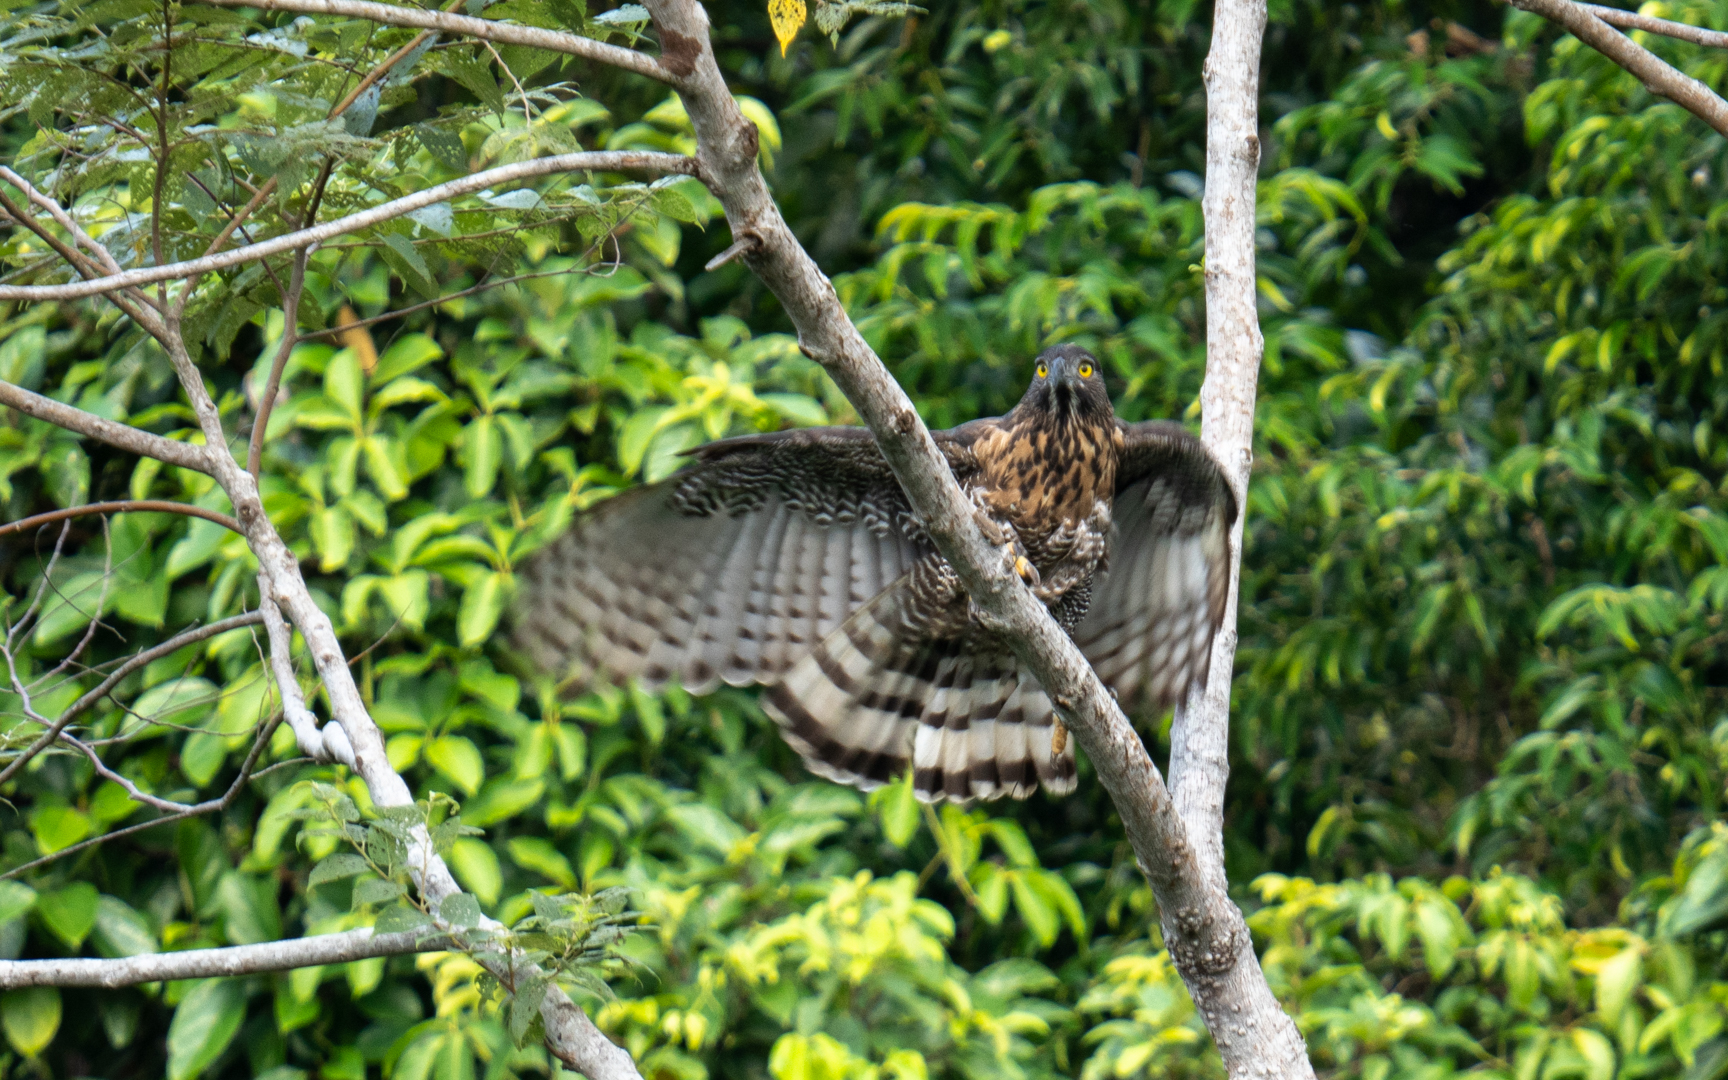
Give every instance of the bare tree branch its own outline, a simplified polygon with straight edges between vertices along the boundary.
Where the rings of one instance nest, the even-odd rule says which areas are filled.
[[[379,934],[367,928],[340,933],[240,946],[151,954],[119,959],[61,959],[0,962],[0,990],[37,986],[115,988],[169,980],[250,975],[378,957],[447,950],[454,946],[448,937],[415,931]]]
[[[0,285],[0,300],[38,301],[76,299],[152,283],[204,274],[302,248],[401,217],[412,211],[495,186],[556,173],[581,171],[642,172],[664,175],[698,175],[696,160],[667,153],[622,151],[564,154],[496,167],[395,199],[358,213],[242,247],[183,262],[134,269],[89,280],[49,286]]]
[[[1509,0],[1514,6],[1540,15],[1558,24],[1639,79],[1650,93],[1667,98],[1691,112],[1721,134],[1728,135],[1728,102],[1700,81],[1682,73],[1608,24],[1595,7],[1570,0]]]
[[[365,19],[387,25],[417,28],[507,44],[523,45],[580,57],[626,70],[659,81],[676,85],[682,72],[664,56],[660,59],[629,49],[568,33],[366,0],[199,0],[214,6],[241,7]]]
[[[0,381],[0,404],[15,409],[24,414],[144,457],[151,457],[169,464],[207,474],[212,474],[211,455],[206,447],[171,440],[140,429],[99,417],[4,381]]]
[[[75,517],[93,514],[147,512],[173,513],[211,521],[237,533],[241,532],[238,522],[228,515],[191,504],[162,500],[123,500],[89,504],[48,512],[0,525],[0,535],[24,530]]]
[[[283,331],[264,388],[259,394],[254,422],[248,445],[247,469],[257,480],[261,475],[261,455],[270,417],[274,409],[287,363],[300,337],[298,330],[299,309],[310,251],[302,249],[296,252],[287,291],[283,299]]]
[[[1622,29],[1639,30],[1712,48],[1728,48],[1728,33],[1710,30],[1622,9],[1587,3],[1577,3],[1583,8],[1603,21]]]
[[[171,654],[186,646],[234,629],[261,624],[264,620],[261,612],[245,613],[185,631],[160,644],[133,656],[105,678],[99,685],[76,700],[27,748],[0,770],[0,785],[10,779],[34,757],[54,741],[67,726],[110,693],[126,677],[157,659]]]
[[[353,750],[340,723],[328,723],[320,730],[316,717],[307,707],[292,664],[291,633],[261,576],[261,609],[270,645],[269,662],[283,701],[283,711],[302,753],[320,762],[338,761],[350,767],[354,766]]]
[[[29,862],[0,874],[0,880],[13,878],[95,846],[149,829],[209,813],[223,811],[232,805],[248,781],[261,774],[252,771],[282,718],[279,712],[260,728],[235,779],[223,795],[156,819],[92,837]]]
[[[88,234],[64,208],[9,168],[0,167],[0,177],[23,192],[34,203],[42,207],[86,249],[91,253],[106,273],[119,273],[122,269],[110,251]]]

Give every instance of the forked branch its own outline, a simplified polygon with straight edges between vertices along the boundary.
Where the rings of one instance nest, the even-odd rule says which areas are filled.
[[[1514,6],[1540,15],[1564,28],[1639,79],[1652,94],[1667,98],[1696,115],[1720,134],[1728,135],[1728,102],[1702,82],[1679,71],[1605,21],[1603,9],[1571,0],[1509,0]],[[1648,25],[1630,28],[1651,29]],[[1627,21],[1611,15],[1620,23]]]

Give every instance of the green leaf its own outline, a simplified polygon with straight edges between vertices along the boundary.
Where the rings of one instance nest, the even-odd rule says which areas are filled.
[[[464,590],[458,616],[458,630],[460,643],[467,648],[480,644],[492,636],[506,607],[514,585],[514,575],[504,572],[486,572]]]
[[[1728,922],[1728,846],[1720,846],[1693,868],[1679,899],[1666,920],[1666,933],[1676,936],[1682,936],[1709,929],[1715,929]]]
[[[1060,928],[1060,921],[1058,909],[1046,890],[1034,886],[1034,880],[1042,876],[1038,871],[1021,870],[1004,873],[1009,877],[1016,910],[1042,946],[1047,948],[1054,944]]]
[[[396,881],[374,877],[369,877],[357,882],[352,890],[351,899],[352,908],[357,911],[365,906],[391,902],[403,896],[404,890],[402,885]]]
[[[353,550],[357,536],[353,519],[343,507],[337,506],[323,509],[314,513],[309,524],[309,532],[320,557],[319,569],[325,574],[338,570],[346,564]]]
[[[508,843],[507,850],[513,862],[554,882],[566,889],[577,888],[576,876],[568,859],[554,847],[550,841],[536,837],[514,837]]]
[[[198,982],[182,1000],[176,1009],[167,1034],[169,1080],[193,1080],[220,1057],[239,1030],[246,1011],[243,984],[240,980],[208,979]]]
[[[485,905],[489,907],[497,903],[502,891],[503,883],[501,867],[496,853],[484,840],[473,837],[464,837],[455,841],[448,856],[450,866],[457,879],[467,891],[471,892]],[[465,807],[464,818],[468,814]]]
[[[976,897],[979,914],[991,925],[998,925],[1005,915],[1009,898],[1009,883],[1013,872],[1005,871],[993,862],[984,862],[974,867],[969,878]]]
[[[0,924],[7,923],[28,913],[37,901],[37,893],[27,885],[14,880],[0,881]]]
[[[34,1059],[51,1043],[60,1025],[62,1014],[61,998],[58,989],[51,987],[31,987],[6,992],[0,999],[0,1023],[12,1048],[27,1058]]]
[[[376,586],[393,621],[399,619],[404,626],[414,630],[423,628],[430,606],[429,592],[430,578],[425,571],[413,569],[376,582]],[[346,593],[344,599],[344,611],[348,610]]]
[[[886,838],[896,847],[904,848],[916,834],[921,814],[913,783],[913,771],[909,768],[901,779],[871,794],[878,800],[878,810]]]
[[[425,930],[432,928],[432,921],[418,909],[403,903],[381,910],[374,924],[375,931],[379,933],[392,933]]]
[[[492,415],[487,414],[478,417],[464,429],[463,450],[466,463],[464,486],[466,493],[473,498],[482,498],[492,491],[503,459],[503,440]]]
[[[217,903],[222,914],[225,935],[233,944],[255,944],[278,940],[282,937],[283,929],[276,893],[277,883],[273,877],[256,877],[229,870],[222,878],[217,889]]]
[[[446,922],[464,929],[471,929],[479,924],[483,916],[479,902],[474,895],[467,893],[458,893],[444,898],[439,907],[440,918]]]
[[[638,684],[632,682],[629,689],[630,701],[650,745],[657,746],[664,740],[666,731],[666,720],[660,699],[642,689]]]
[[[38,850],[44,855],[63,850],[93,834],[94,827],[88,815],[71,807],[62,805],[49,805],[36,808],[30,814],[30,826],[35,838]]]
[[[181,771],[195,788],[201,789],[210,784],[225,763],[228,753],[226,739],[217,735],[199,732],[189,736],[183,746],[180,761]]]
[[[159,951],[157,940],[149,922],[143,915],[114,896],[102,895],[99,899],[92,939],[97,949],[103,956],[111,958],[153,954]]]
[[[1634,947],[1623,950],[1602,964],[1596,975],[1596,1003],[1598,1011],[1609,1028],[1618,1027],[1622,1013],[1632,994],[1642,980],[1642,959],[1639,949]]]
[[[498,777],[488,782],[478,795],[463,804],[461,818],[464,823],[478,827],[488,827],[510,819],[536,806],[543,800],[546,788],[545,780],[539,778],[521,779]]]
[[[87,882],[75,882],[59,890],[41,895],[35,908],[36,915],[48,930],[67,947],[75,950],[83,943],[95,926],[98,913],[99,895],[95,886]]]
[[[370,871],[370,867],[364,858],[358,854],[345,852],[331,855],[319,862],[310,873],[308,880],[308,888],[314,888],[322,884]]]
[[[406,497],[408,490],[408,471],[405,453],[400,442],[381,436],[366,436],[360,443],[369,476],[387,500],[394,502]]]
[[[425,299],[436,299],[439,293],[438,284],[425,260],[408,237],[394,232],[382,235],[383,247],[381,254],[402,279]]]
[[[440,773],[452,781],[466,794],[471,796],[477,794],[486,775],[480,752],[473,742],[464,737],[445,735],[432,740],[424,750],[425,759]]]
[[[364,377],[359,356],[354,349],[343,349],[334,356],[325,370],[324,387],[326,398],[338,408],[349,426],[358,433],[363,422]]]
[[[653,437],[659,432],[663,420],[670,410],[663,408],[647,408],[637,412],[626,421],[618,440],[618,458],[620,466],[627,474],[633,474],[639,470]]]

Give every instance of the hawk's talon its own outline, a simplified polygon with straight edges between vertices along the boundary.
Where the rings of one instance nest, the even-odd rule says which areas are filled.
[[[1035,588],[1041,584],[1041,576],[1035,565],[1025,555],[1016,555],[1013,559],[1012,567],[1016,574],[1029,586]]]

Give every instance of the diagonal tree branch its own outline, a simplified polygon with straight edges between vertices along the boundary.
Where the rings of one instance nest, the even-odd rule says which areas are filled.
[[[1703,120],[1719,133],[1728,135],[1728,102],[1703,83],[1679,71],[1608,24],[1595,7],[1570,0],[1509,0],[1514,6],[1540,15],[1564,28],[1639,79],[1649,92],[1673,101]]]
[[[151,954],[119,959],[61,959],[0,962],[0,990],[37,986],[115,988],[171,980],[249,975],[365,959],[451,949],[450,938],[416,931],[378,934],[367,928],[340,933],[240,946]]]
[[[1594,4],[1578,2],[1577,6],[1581,7],[1610,25],[1629,30],[1639,30],[1712,48],[1728,48],[1728,33],[1710,30],[1627,10]]]
[[[198,0],[212,6],[237,7],[361,18],[382,24],[441,32],[493,42],[529,46],[599,62],[676,86],[680,72],[675,65],[631,49],[564,32],[366,0]]]
[[[653,152],[622,151],[564,154],[496,167],[423,190],[335,220],[193,260],[135,269],[83,281],[51,286],[0,285],[0,300],[36,301],[77,299],[147,284],[205,274],[318,244],[330,239],[399,218],[412,211],[504,184],[546,175],[587,170],[605,172],[642,172],[663,175],[698,175],[696,160],[677,155]]]
[[[154,458],[165,463],[207,474],[212,474],[211,456],[206,447],[171,440],[137,428],[105,419],[4,381],[0,381],[0,405],[8,406],[22,413],[141,456]]]
[[[241,532],[237,521],[227,515],[191,504],[161,500],[123,500],[89,504],[48,512],[1,525],[0,535],[21,531],[74,517],[96,514],[143,512],[173,513],[209,520],[237,533]]]

